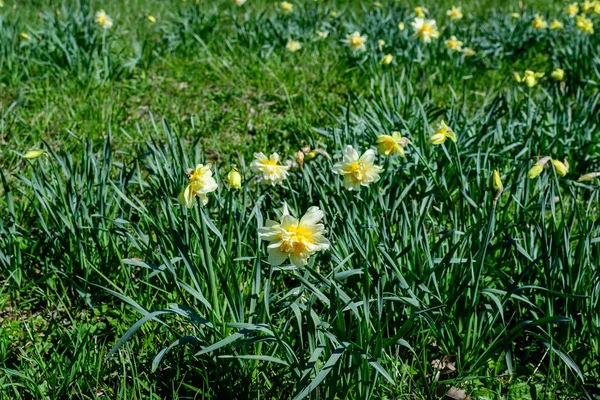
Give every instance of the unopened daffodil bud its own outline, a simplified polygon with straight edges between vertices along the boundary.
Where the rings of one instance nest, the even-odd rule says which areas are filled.
[[[497,169],[493,171],[493,176],[492,183],[493,189],[497,192],[501,191],[503,190],[503,186],[500,175],[498,170]]]
[[[492,187],[494,191],[494,204],[497,202],[501,195],[503,191],[503,186],[500,175],[499,171],[497,169],[493,171],[492,180]]]
[[[23,158],[28,159],[34,159],[39,157],[45,153],[43,150],[31,150],[29,151],[23,155]]]
[[[552,163],[558,175],[562,177],[566,176],[568,172],[568,164],[565,159],[564,163],[558,160],[552,160]]]
[[[529,170],[527,175],[529,179],[534,179],[538,177],[541,173],[543,170],[543,165],[540,165],[536,164]]]
[[[234,166],[227,175],[227,182],[230,189],[241,189],[241,183],[242,179],[240,174]]]
[[[393,57],[391,54],[387,54],[381,59],[380,64],[383,65],[389,65],[393,61]]]
[[[313,160],[315,158],[316,158],[319,153],[316,151],[312,151],[307,154],[306,154],[304,158],[308,161]]]
[[[591,172],[593,173],[588,173],[583,175],[579,177],[577,181],[580,182],[585,182],[590,181],[598,177],[600,177],[600,172]]]
[[[551,76],[554,80],[558,81],[562,81],[563,80],[565,75],[565,71],[564,70],[560,68],[557,68],[552,71]]]
[[[156,18],[154,16],[150,15],[147,16],[148,21],[152,22],[150,23],[154,23],[156,22]]]

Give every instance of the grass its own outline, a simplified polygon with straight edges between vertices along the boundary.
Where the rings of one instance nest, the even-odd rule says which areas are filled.
[[[598,201],[598,182],[577,182],[577,176],[600,170],[598,146],[600,60],[598,34],[584,35],[566,15],[562,3],[529,2],[525,8],[491,2],[463,2],[464,20],[449,22],[444,10],[427,3],[440,28],[440,39],[426,46],[411,36],[412,6],[403,3],[299,2],[291,15],[284,15],[267,2],[249,0],[241,9],[226,2],[163,2],[138,0],[125,7],[119,2],[41,2],[0,8],[0,137],[2,141],[0,206],[0,398],[459,398],[492,399],[599,398],[600,300]],[[311,206],[321,207],[331,248],[311,257],[306,267],[270,265],[256,231],[269,219],[277,219],[284,201],[298,218]],[[332,169],[348,144],[362,151],[375,146],[378,134],[399,131],[412,142],[404,158],[377,156],[376,164],[384,166],[380,181],[356,192],[346,190]],[[304,145],[328,152],[291,168],[289,178],[274,188],[257,181],[249,167],[255,151],[276,152],[289,162]],[[207,204],[185,209],[175,200],[187,182],[185,169],[209,160],[219,185]],[[535,180],[526,174],[542,155],[569,162],[569,174],[563,178],[550,166]],[[455,130],[459,140],[434,147],[427,140],[442,118]],[[357,29],[369,36],[365,53],[352,54],[340,40]],[[565,29],[536,31],[529,26],[535,12],[564,21]],[[478,52],[471,58],[446,51],[443,41],[453,34]],[[532,89],[514,82],[512,72],[543,71],[546,75]],[[235,163],[244,179],[241,191],[229,190],[224,177]],[[116,21],[110,31],[97,27],[92,16],[101,7]],[[497,168],[505,189],[495,194],[489,181]],[[284,50],[289,37],[302,41],[302,49],[294,54]],[[21,156],[31,148],[43,148],[45,155],[29,160]],[[555,66],[567,71],[563,83],[549,78]],[[395,56],[391,66],[380,66],[380,58],[389,52]],[[315,40],[316,29],[329,31],[327,40]]]

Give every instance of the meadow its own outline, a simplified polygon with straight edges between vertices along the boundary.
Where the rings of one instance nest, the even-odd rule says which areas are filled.
[[[600,399],[600,2],[462,0],[455,2],[358,1],[170,0],[94,1],[0,0],[0,399],[454,399]]]

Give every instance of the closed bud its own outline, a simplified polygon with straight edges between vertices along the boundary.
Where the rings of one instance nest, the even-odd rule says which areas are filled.
[[[557,68],[552,71],[551,76],[554,80],[558,81],[562,81],[563,80],[565,75],[565,71],[564,70],[560,68]]]
[[[593,173],[588,173],[583,175],[579,177],[577,181],[579,182],[583,182],[590,181],[600,176],[600,172],[591,172]]]
[[[39,157],[45,153],[43,150],[29,150],[24,156],[23,154],[23,158],[28,159],[34,159],[38,157]]]
[[[497,169],[493,171],[492,180],[492,187],[494,191],[494,204],[499,199],[503,191],[503,186],[500,175],[499,171]]]
[[[227,177],[227,182],[230,189],[241,189],[241,183],[242,179],[241,176],[238,171],[234,168],[232,168],[228,174]]]
[[[534,179],[538,177],[541,173],[543,170],[543,165],[540,165],[536,164],[529,170],[527,175],[529,179]]]
[[[552,160],[552,164],[553,164],[557,174],[563,177],[568,173],[568,164],[564,165],[566,164],[562,162],[557,160]]]
[[[493,188],[496,192],[500,192],[503,190],[503,186],[500,175],[498,170],[497,169],[493,171],[493,175],[492,184]]]
[[[393,61],[393,57],[391,54],[387,54],[381,59],[380,64],[383,65],[389,65]]]
[[[301,170],[303,169],[303,165],[305,156],[305,153],[301,150],[295,154],[295,159]]]

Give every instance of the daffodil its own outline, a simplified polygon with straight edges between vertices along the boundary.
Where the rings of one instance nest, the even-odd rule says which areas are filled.
[[[497,169],[493,171],[492,180],[492,187],[494,191],[494,203],[498,202],[497,201],[500,197],[503,191],[504,190],[499,171]]]
[[[600,1],[596,1],[594,5],[594,13],[599,14],[600,14]]]
[[[393,60],[393,55],[391,54],[386,54],[385,57],[384,55],[380,61],[380,64],[383,65],[390,65]]]
[[[280,7],[283,12],[285,13],[289,13],[293,12],[293,4],[286,1],[284,1],[280,3]]]
[[[429,139],[430,143],[434,145],[440,145],[444,143],[448,138],[455,143],[457,140],[456,134],[454,132],[444,121],[441,121],[437,129],[434,133]]]
[[[240,6],[246,3],[247,0],[233,0],[234,4],[238,6]]]
[[[23,31],[20,35],[21,38],[25,40],[31,40],[31,36],[28,34],[24,32]]]
[[[382,51],[384,44],[385,46],[385,41],[382,39],[378,39],[377,44],[378,42],[378,47],[379,51]]]
[[[459,20],[463,18],[463,14],[461,8],[454,6],[449,10],[448,10],[446,14],[452,20]]]
[[[113,26],[113,22],[112,18],[109,17],[104,10],[101,10],[96,13],[95,18],[96,23],[100,26],[105,29],[109,29]]]
[[[254,153],[255,160],[252,161],[251,168],[254,172],[259,174],[262,180],[272,185],[280,184],[287,178],[288,174],[289,166],[279,165],[279,156],[277,153],[273,153],[269,158],[261,152],[259,153]]]
[[[469,47],[466,47],[462,49],[462,52],[465,57],[471,57],[475,55],[476,53],[473,49]]]
[[[327,31],[321,31],[317,30],[316,33],[317,33],[317,37],[321,40],[323,40],[327,38],[329,34],[329,32]]]
[[[436,21],[432,19],[425,19],[418,17],[411,23],[415,33],[415,36],[422,40],[425,43],[430,43],[432,39],[437,39],[439,36],[439,30],[438,32]]]
[[[402,31],[405,29],[405,25],[404,22],[400,22],[399,24],[398,22],[398,28],[401,32]]]
[[[572,18],[576,16],[578,14],[579,10],[578,2],[577,4],[576,2],[568,5],[566,9],[567,14]]]
[[[543,77],[545,73],[537,73],[530,70],[526,70],[523,76],[520,76],[519,73],[515,72],[514,75],[516,81],[520,83],[524,82],[525,83],[527,87],[534,87],[537,83],[539,78]]]
[[[358,153],[352,146],[348,145],[344,151],[343,161],[334,164],[333,169],[334,173],[344,176],[343,185],[349,190],[356,190],[363,186],[367,186],[372,183],[377,182],[380,178],[379,174],[383,168],[374,164],[375,158],[375,152],[371,149],[367,150],[359,157]]]
[[[457,39],[456,36],[452,35],[449,39],[445,41],[446,48],[452,51],[460,51],[462,47],[463,43],[463,42]]]
[[[536,14],[532,22],[532,27],[535,29],[543,29],[547,28],[548,25],[543,16]]]
[[[527,174],[529,179],[534,179],[538,177],[541,173],[543,170],[544,166],[542,165],[535,164],[528,172],[528,174]]]
[[[367,40],[367,36],[365,35],[361,35],[358,31],[346,36],[346,40],[342,41],[346,43],[347,43],[352,50],[356,52],[357,51],[364,51],[366,50],[366,46],[365,44]]]
[[[379,153],[387,157],[391,156],[395,153],[402,157],[405,157],[404,147],[411,143],[410,140],[401,136],[400,132],[395,131],[390,135],[382,135],[378,136],[377,141],[377,146]]]
[[[512,14],[511,12],[511,17],[514,19],[518,19],[520,18],[520,14],[517,12],[513,12]]]
[[[562,162],[558,160],[552,160],[552,163],[557,174],[564,178],[568,172],[569,166],[567,162],[566,161]]]
[[[582,4],[581,8],[583,12],[587,12],[586,13],[591,11],[593,7],[593,3],[588,0],[585,0]]]
[[[4,7],[4,2],[1,0],[0,1],[0,8]]]
[[[301,49],[302,46],[300,42],[298,41],[293,40],[289,39],[286,45],[286,49],[290,52],[295,52]]]
[[[552,29],[562,29],[564,28],[564,24],[561,22],[555,19],[552,23],[550,27]]]
[[[45,154],[45,151],[41,150],[30,150],[23,155],[23,158],[28,159],[34,159],[39,157],[44,154]]]
[[[154,16],[150,15],[147,16],[148,21],[152,22],[150,23],[154,23],[156,22],[156,18]]]
[[[264,227],[259,228],[258,233],[261,240],[269,242],[267,249],[268,253],[268,262],[274,266],[281,265],[288,257],[293,264],[298,267],[304,266],[308,263],[308,259],[317,252],[327,250],[330,246],[330,241],[323,235],[326,233],[324,225],[320,223],[323,218],[323,212],[317,207],[310,207],[304,216],[299,220],[290,214],[286,203],[284,204],[282,217],[279,221],[267,220]]]
[[[583,182],[590,181],[598,177],[600,177],[600,172],[590,172],[592,173],[588,173],[581,176],[576,180],[579,182]]]
[[[227,182],[230,189],[241,189],[241,186],[242,178],[240,174],[235,167],[232,167],[232,168],[227,175]]]
[[[189,182],[185,189],[181,193],[178,198],[179,202],[188,208],[194,207],[194,197],[198,196],[204,205],[208,203],[207,193],[216,191],[218,187],[216,181],[212,176],[211,165],[198,164],[195,170],[189,170],[188,177]]]
[[[552,158],[547,156],[540,159],[532,166],[528,172],[528,178],[530,179],[534,179],[538,177],[542,172],[547,163],[553,160],[551,159]]]
[[[414,11],[416,16],[422,18],[424,18],[429,12],[427,8],[420,6],[419,6],[414,9]]]
[[[593,34],[594,32],[594,28],[593,23],[591,19],[587,18],[583,15],[581,15],[577,17],[576,22],[576,27],[581,31],[586,34]]]
[[[561,81],[564,80],[565,72],[563,69],[559,68],[556,68],[552,71],[551,76],[552,78],[557,81]]]

